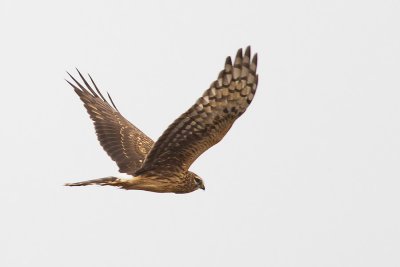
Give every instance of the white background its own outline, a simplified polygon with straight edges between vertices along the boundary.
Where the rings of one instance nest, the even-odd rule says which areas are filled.
[[[400,106],[400,3],[396,1],[89,1],[2,1],[0,5],[1,179],[0,184],[0,266],[319,266],[400,266],[400,169]],[[66,188],[63,183],[117,174],[117,167],[102,150],[96,139],[92,124],[78,98],[64,80],[66,70],[76,74],[75,66],[85,73],[90,72],[102,91],[109,91],[122,114],[154,139],[199,97],[221,70],[226,56],[234,56],[238,48],[250,45],[259,55],[259,88],[252,105],[237,122],[222,142],[205,153],[190,169],[205,179],[206,190],[184,195],[160,194],[103,187]]]

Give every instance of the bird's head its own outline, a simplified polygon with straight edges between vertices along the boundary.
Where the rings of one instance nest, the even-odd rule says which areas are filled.
[[[196,188],[196,189],[200,189],[205,190],[205,188],[202,178],[196,174],[191,172],[189,172],[189,174],[192,178],[195,184]]]

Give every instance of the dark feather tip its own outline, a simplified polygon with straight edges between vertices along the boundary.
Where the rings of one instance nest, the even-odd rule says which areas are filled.
[[[69,76],[72,80],[73,79],[72,75],[67,71],[66,72]]]
[[[251,51],[251,47],[249,46],[248,45],[245,51],[245,56],[249,57],[250,58]]]
[[[257,53],[253,56],[252,63],[256,65],[257,65],[258,61],[258,54]]]
[[[82,91],[86,91],[84,87],[70,74],[67,72],[70,77],[76,84],[76,85],[80,86],[79,87]]]
[[[96,90],[98,94],[104,102],[108,102],[106,100],[99,89],[98,88],[96,84],[90,75],[89,73],[88,75],[89,77]]]
[[[232,65],[232,61],[230,56],[229,55],[226,59],[225,65]]]
[[[119,112],[119,111],[115,104],[114,103],[114,102],[109,93],[107,91],[107,94],[113,107]]]
[[[66,79],[65,80],[72,88],[73,86],[73,89],[78,93],[82,91],[78,88],[76,86]]]
[[[242,54],[243,54],[242,48],[241,48],[237,51],[236,58],[242,58]]]

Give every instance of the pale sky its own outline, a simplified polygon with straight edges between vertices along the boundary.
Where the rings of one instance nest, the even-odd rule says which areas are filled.
[[[400,172],[399,168],[400,150],[400,2],[396,1],[117,1],[15,1],[1,0],[0,7],[1,132],[0,137],[2,175],[0,191],[0,266],[81,266],[85,267],[132,266],[231,266],[327,267],[356,266],[400,266]],[[117,166],[101,148],[95,136],[93,126],[79,99],[65,81],[67,71],[74,73],[77,66],[83,73],[90,73],[103,92],[109,92],[123,115],[155,140],[172,121],[189,108],[217,76],[227,56],[234,56],[237,49],[248,45],[259,54],[259,87],[253,103],[222,141],[197,160],[190,169],[204,178],[206,190],[183,195],[128,191],[107,187],[66,188],[62,184],[117,174]]]

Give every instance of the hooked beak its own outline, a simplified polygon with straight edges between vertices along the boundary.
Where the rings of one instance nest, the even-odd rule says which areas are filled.
[[[203,190],[205,190],[205,186],[203,185],[202,184],[199,188]]]

